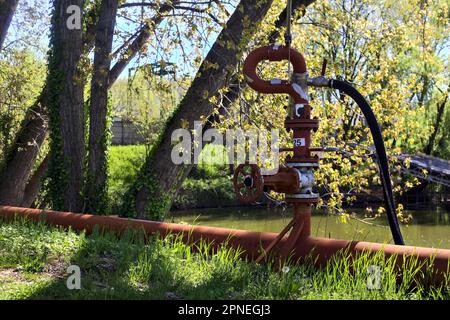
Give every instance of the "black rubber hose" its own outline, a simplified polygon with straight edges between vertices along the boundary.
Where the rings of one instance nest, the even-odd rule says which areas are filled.
[[[347,81],[334,80],[330,80],[329,86],[342,92],[352,98],[357,104],[364,115],[370,129],[373,139],[375,145],[383,191],[386,211],[392,235],[396,245],[404,245],[404,242],[398,222],[389,171],[388,161],[384,143],[379,125],[373,112],[370,106],[364,97],[353,87]]]

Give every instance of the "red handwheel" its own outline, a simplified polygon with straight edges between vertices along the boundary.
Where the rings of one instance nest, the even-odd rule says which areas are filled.
[[[233,179],[234,189],[236,195],[238,199],[242,201],[247,203],[254,202],[260,198],[263,192],[264,185],[262,176],[259,167],[255,164],[240,164],[235,170]]]

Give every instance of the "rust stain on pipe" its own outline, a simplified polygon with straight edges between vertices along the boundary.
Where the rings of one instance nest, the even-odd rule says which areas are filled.
[[[262,252],[262,248],[266,247],[277,238],[278,233],[259,232],[212,227],[168,223],[103,216],[97,216],[86,214],[79,214],[67,212],[46,211],[35,209],[0,206],[0,218],[4,220],[12,220],[18,217],[30,219],[36,222],[42,220],[48,225],[59,226],[66,228],[70,227],[75,230],[91,233],[97,225],[102,230],[114,232],[119,235],[127,229],[144,230],[148,235],[159,234],[163,236],[170,234],[183,234],[183,238],[186,243],[191,243],[201,240],[210,241],[216,246],[225,243],[235,248],[241,248],[244,252],[244,257],[255,261]],[[293,247],[293,260],[300,262],[304,258],[312,255],[318,266],[324,265],[332,256],[344,249],[355,255],[365,252],[377,253],[382,250],[387,258],[396,254],[398,264],[411,257],[416,257],[421,263],[432,258],[434,259],[433,267],[436,272],[435,281],[440,284],[444,279],[445,273],[449,272],[450,264],[450,250],[420,247],[404,246],[366,242],[352,241],[312,237],[307,234],[300,238]],[[281,248],[289,241],[289,237],[285,236],[278,242]]]

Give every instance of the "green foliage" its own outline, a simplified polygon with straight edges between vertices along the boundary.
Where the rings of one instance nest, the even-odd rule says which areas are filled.
[[[396,270],[393,257],[385,260],[381,252],[374,255],[363,254],[351,260],[346,252],[339,253],[322,269],[313,268],[312,259],[306,259],[302,265],[285,264],[280,267],[278,272],[274,272],[272,259],[267,265],[260,265],[242,260],[240,251],[223,245],[213,251],[210,244],[199,242],[192,246],[185,245],[178,236],[172,235],[165,238],[153,237],[144,243],[143,233],[127,231],[119,241],[113,234],[94,232],[91,236],[79,235],[56,228],[20,222],[8,223],[0,222],[0,243],[1,257],[8,257],[0,262],[0,294],[1,298],[56,299],[165,299],[169,296],[181,299],[381,299],[395,300],[400,299],[449,299],[448,281],[441,286],[432,286],[427,281],[431,275],[429,266],[433,261],[426,262],[422,265],[413,259]],[[62,256],[65,260],[58,273],[49,276],[37,269],[21,270],[15,281],[2,274],[1,269],[19,267],[31,252],[40,252],[47,249],[48,257]],[[77,264],[82,270],[82,290],[67,290],[64,272],[69,264]],[[380,289],[372,290],[367,287],[368,269],[372,265],[379,266],[381,273]],[[41,259],[45,271],[56,261],[51,259]],[[27,279],[28,286],[22,285],[22,279]]]
[[[436,99],[433,99],[433,106],[430,107],[430,112],[432,120],[436,124],[437,110],[441,105],[445,103],[443,113],[441,120],[440,125],[437,131],[435,143],[431,151],[431,155],[450,160],[450,107],[449,109],[450,103],[450,86],[446,92],[442,92],[436,93]]]
[[[423,149],[432,131],[435,117],[435,101],[448,86],[448,52],[450,20],[448,14],[448,0],[425,2],[417,0],[386,0],[382,1],[368,0],[360,1],[337,0],[333,1],[317,1],[308,7],[305,15],[295,20],[292,26],[293,38],[292,46],[304,55],[310,76],[319,76],[324,58],[328,59],[327,78],[342,76],[353,84],[368,100],[380,124],[389,157],[405,151],[413,153]],[[315,173],[319,186],[327,195],[327,207],[334,211],[341,211],[344,200],[351,200],[347,194],[364,192],[371,186],[380,184],[376,164],[367,155],[367,150],[373,143],[361,112],[353,102],[327,89],[311,89],[310,93],[313,116],[320,120],[319,132],[313,134],[312,146],[337,147],[353,154],[350,159],[340,154],[326,153]],[[216,126],[222,129],[240,127],[244,129],[262,129],[283,128],[286,112],[283,108],[286,104],[286,95],[259,95],[249,88],[244,88],[236,102],[232,104],[228,113],[222,116]],[[287,78],[287,62],[277,63],[261,63],[259,73],[264,79]],[[403,179],[398,167],[392,167],[395,192],[400,195],[418,183],[417,179]],[[280,147],[292,147],[291,135],[282,130]],[[265,39],[266,30],[264,25],[255,37],[259,39]],[[220,107],[219,100],[210,101]],[[258,47],[260,43],[248,49]]]
[[[120,211],[121,216],[136,218],[143,218],[151,220],[161,221],[164,220],[165,214],[170,208],[170,203],[168,200],[169,196],[162,191],[158,183],[157,183],[153,172],[149,172],[146,170],[143,174],[141,166],[136,178],[124,195],[123,200],[123,205]],[[143,216],[138,214],[136,206],[136,196],[141,189],[146,189],[146,195],[149,200],[145,209],[145,213]]]
[[[199,162],[196,166],[196,172],[200,174],[201,177],[210,177],[208,178],[223,177],[229,170],[227,163],[228,161],[225,147],[219,145],[209,144],[204,146],[199,156]]]
[[[12,51],[2,51],[0,58],[0,162],[4,160],[3,157],[14,140],[15,135],[18,131],[19,127],[23,120],[27,109],[31,106],[37,97],[41,89],[45,75],[45,64],[40,60],[31,52],[26,50],[22,51],[10,50]]]
[[[442,126],[442,128],[439,133],[438,140],[438,142],[435,148],[435,155],[438,157],[444,158],[445,159],[450,160],[450,130],[447,129],[450,128],[450,108],[447,108],[445,115],[444,113],[444,118]]]
[[[219,157],[210,161],[210,157],[215,157],[219,154],[222,147],[207,145],[200,156],[200,164],[195,166],[188,178],[184,181],[181,189],[174,201],[173,205],[177,208],[211,206],[215,204],[218,206],[229,204],[235,198],[231,179],[228,166],[223,163]],[[121,212],[127,216],[132,216],[128,207],[124,208],[126,199],[129,199],[127,192],[136,181],[142,164],[145,160],[147,147],[143,145],[128,146],[111,146],[109,149],[109,157],[108,200],[110,207],[109,211],[113,214]],[[152,210],[160,210],[159,205]]]
[[[143,66],[138,69],[133,76],[131,74],[127,80],[118,79],[111,88],[112,102],[112,116],[121,118],[125,120],[133,122],[138,128],[140,133],[144,138],[145,143],[151,144],[156,140],[158,135],[162,130],[166,120],[174,110],[180,99],[182,92],[181,86],[173,81],[163,78],[159,78],[152,74],[148,66]]]
[[[183,182],[181,190],[174,199],[173,206],[178,209],[209,207],[219,207],[228,205],[235,200],[235,196],[231,178],[228,175],[223,177],[218,177],[214,178],[210,177],[200,179],[188,178]]]
[[[140,167],[145,160],[146,150],[146,146],[142,145],[138,145],[134,146],[112,146],[109,148],[108,167],[109,174],[108,181],[108,192],[111,211],[113,214],[118,213],[123,206],[124,197],[128,189],[130,188],[137,178]]]
[[[149,200],[145,208],[145,218],[150,220],[163,221],[167,213],[170,209],[174,193],[174,191],[165,192],[161,187],[155,177],[154,173],[150,171],[145,173],[142,180],[144,183],[138,187],[138,191],[141,188],[145,188]]]
[[[181,189],[176,196],[173,203],[174,207],[179,209],[184,208],[215,207],[227,206],[235,200],[235,196],[233,188],[232,179],[229,173],[230,170],[226,160],[226,151],[224,147],[219,145],[207,144],[203,149],[199,157],[199,164],[194,166],[188,177],[183,183]]]

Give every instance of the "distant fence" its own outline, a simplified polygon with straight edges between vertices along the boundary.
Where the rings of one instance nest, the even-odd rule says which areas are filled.
[[[139,130],[138,126],[133,123],[133,122],[121,119],[114,119],[112,123],[111,132],[112,130],[112,145],[132,145],[137,144],[144,143],[144,138],[139,134]]]

